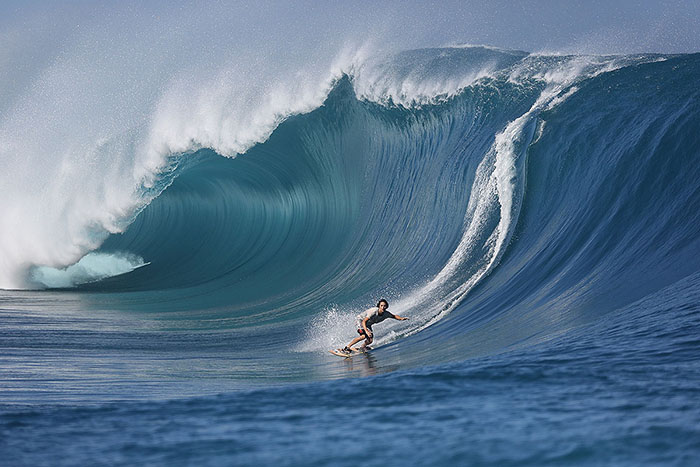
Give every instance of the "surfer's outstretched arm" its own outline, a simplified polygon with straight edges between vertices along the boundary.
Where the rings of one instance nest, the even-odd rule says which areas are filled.
[[[407,317],[403,317],[398,315],[393,315],[394,319],[401,321],[409,319]]]

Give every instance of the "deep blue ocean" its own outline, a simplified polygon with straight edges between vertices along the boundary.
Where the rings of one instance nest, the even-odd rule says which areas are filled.
[[[62,68],[17,98],[0,100],[0,143],[3,193],[0,276],[0,463],[10,466],[71,465],[447,465],[699,465],[700,456],[700,54],[612,56],[544,55],[482,47],[446,47],[403,51],[336,72],[319,91],[258,101],[227,92],[229,75],[192,98],[181,81],[151,100],[147,111],[103,120],[68,114],[66,123],[38,130],[32,116],[44,112],[57,76],[73,76]],[[409,321],[377,323],[375,349],[346,360],[327,353],[355,337],[355,316],[383,298]],[[65,136],[83,120],[84,138]],[[233,116],[229,107],[248,111]]]

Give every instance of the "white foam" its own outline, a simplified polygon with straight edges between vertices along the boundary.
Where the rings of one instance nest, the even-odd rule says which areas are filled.
[[[77,263],[66,268],[59,269],[43,266],[33,268],[30,273],[31,280],[39,287],[56,288],[66,288],[128,273],[136,269],[148,265],[142,258],[131,254],[117,253],[108,254],[104,253],[89,253],[78,261]]]
[[[356,328],[356,316],[361,311],[354,311],[350,309],[342,309],[335,305],[330,305],[324,309],[320,315],[316,316],[307,329],[307,334],[301,344],[294,350],[302,352],[323,351],[336,348],[342,348],[358,335],[353,333]]]

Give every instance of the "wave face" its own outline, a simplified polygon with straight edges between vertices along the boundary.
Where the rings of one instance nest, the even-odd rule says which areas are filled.
[[[83,197],[82,188],[70,191],[86,173],[69,158],[54,183],[78,211],[65,209],[48,220],[60,224],[54,238],[27,253],[5,238],[4,285],[8,288],[70,288],[90,307],[149,311],[180,329],[225,332],[238,336],[255,329],[251,348],[279,347],[316,352],[345,342],[355,314],[381,296],[389,299],[395,312],[412,317],[408,322],[387,325],[377,344],[392,344],[403,365],[421,366],[490,353],[551,338],[634,302],[699,270],[700,193],[697,189],[700,101],[693,77],[700,71],[698,55],[606,57],[537,55],[479,47],[455,47],[402,52],[389,58],[357,61],[349,71],[319,80],[330,84],[317,104],[295,105],[271,126],[267,119],[251,140],[226,139],[227,114],[213,125],[220,133],[210,138],[213,115],[198,115],[175,136],[157,140],[153,129],[174,121],[167,96],[156,109],[150,130],[136,127],[121,139],[105,141],[99,150],[133,148],[133,156],[106,166],[88,182],[88,186],[129,172],[128,190],[103,187],[101,199]],[[21,207],[34,199],[29,195],[5,210],[19,222],[18,232],[27,232],[47,219],[21,223]],[[272,374],[280,363],[270,350],[271,365],[264,371]],[[140,154],[153,158],[148,177]],[[52,244],[64,253],[58,257],[49,251]],[[444,343],[435,350],[434,338]]]
[[[264,66],[206,69],[191,50],[194,67],[163,80],[163,63],[142,63],[148,78],[112,82],[112,62],[93,67],[104,81],[79,66],[100,61],[87,41],[80,61],[68,51],[20,94],[0,97],[0,342],[0,427],[10,463],[45,465],[47,446],[60,458],[88,465],[98,458],[114,464],[169,463],[339,465],[322,447],[331,444],[355,463],[358,443],[346,430],[363,415],[362,427],[382,428],[396,439],[373,456],[374,464],[416,464],[417,453],[430,453],[428,464],[540,465],[550,463],[682,464],[698,456],[698,350],[700,279],[700,55],[550,56],[482,47],[445,47],[375,55],[355,52],[298,68]],[[345,360],[326,352],[354,338],[355,315],[381,298],[410,320],[377,324],[374,351]],[[45,116],[53,108],[64,109],[62,120]]]

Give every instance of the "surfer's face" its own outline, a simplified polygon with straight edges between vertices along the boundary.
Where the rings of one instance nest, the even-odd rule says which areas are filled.
[[[379,306],[379,311],[380,313],[384,311],[388,308],[388,304],[385,302],[380,302],[378,308]]]

